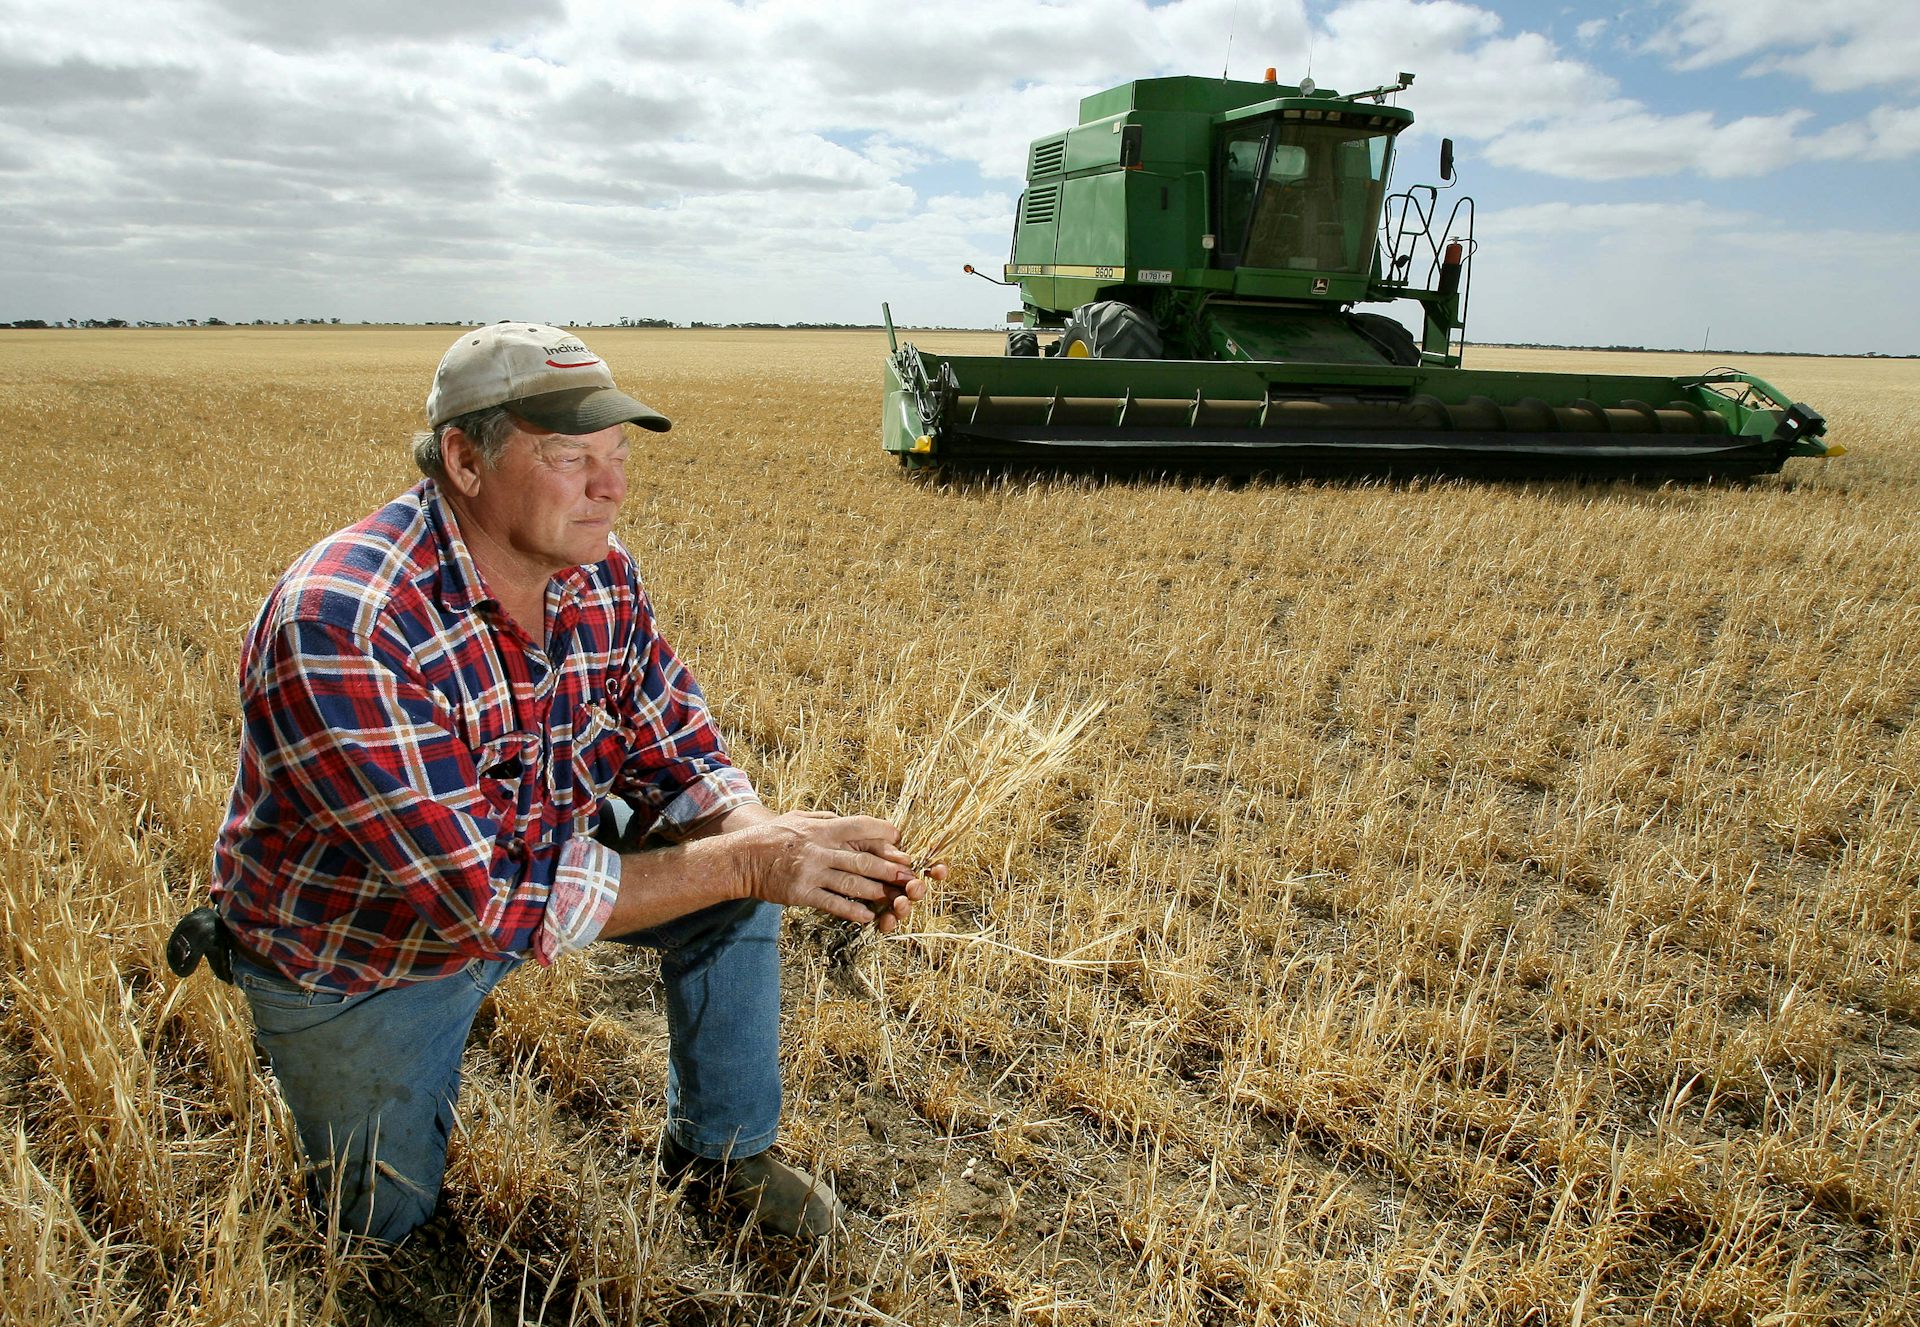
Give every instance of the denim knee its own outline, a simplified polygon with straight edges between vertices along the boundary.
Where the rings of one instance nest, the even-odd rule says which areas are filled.
[[[342,1230],[394,1243],[425,1221],[437,1205],[459,1086],[459,1065],[473,1016],[483,996],[514,963],[487,964],[440,979],[350,996],[305,991],[274,972],[236,959],[235,981],[250,1002],[258,1043],[271,1061],[281,1094],[295,1120],[308,1164],[308,1193],[320,1215],[330,1213]]]
[[[782,910],[751,899],[715,905],[635,938],[660,950],[669,1028],[668,1133],[686,1150],[708,1157],[750,1155],[770,1145],[777,1129],[782,1097],[779,1058],[780,972],[777,942]]]

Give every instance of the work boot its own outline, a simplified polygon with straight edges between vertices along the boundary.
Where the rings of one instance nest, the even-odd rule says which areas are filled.
[[[688,1191],[703,1201],[718,1202],[745,1215],[770,1234],[812,1241],[844,1233],[844,1207],[825,1182],[774,1157],[770,1151],[724,1161],[699,1156],[685,1150],[670,1137],[663,1134],[660,1153],[660,1174],[667,1184],[686,1183]]]

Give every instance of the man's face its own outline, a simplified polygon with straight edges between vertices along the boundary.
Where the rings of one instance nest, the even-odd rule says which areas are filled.
[[[597,562],[608,556],[610,531],[626,492],[625,468],[629,447],[622,424],[580,437],[554,433],[515,419],[515,427],[495,467],[472,470],[472,492],[464,494],[462,528],[470,544],[484,543],[494,556],[507,555],[518,571],[550,576],[569,567]]]

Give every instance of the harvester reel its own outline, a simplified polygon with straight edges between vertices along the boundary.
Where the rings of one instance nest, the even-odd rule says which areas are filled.
[[[1087,357],[1107,359],[1161,359],[1164,355],[1162,337],[1153,320],[1128,303],[1108,300],[1081,305],[1070,315],[1061,334],[1058,353],[1070,357]]]

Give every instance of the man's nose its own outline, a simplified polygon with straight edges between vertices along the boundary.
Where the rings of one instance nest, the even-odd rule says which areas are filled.
[[[588,495],[598,501],[620,502],[624,497],[626,482],[624,467],[620,462],[595,462],[589,478]]]

